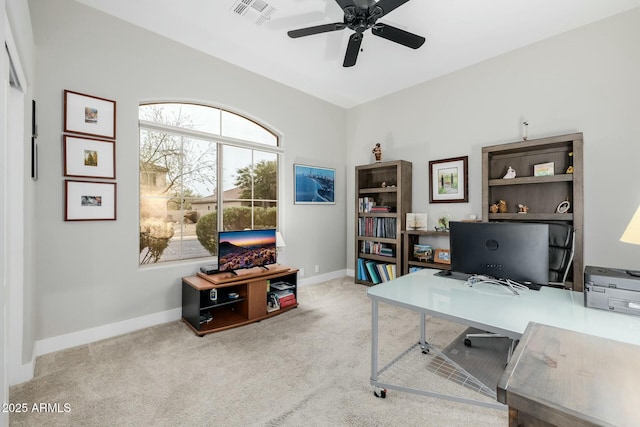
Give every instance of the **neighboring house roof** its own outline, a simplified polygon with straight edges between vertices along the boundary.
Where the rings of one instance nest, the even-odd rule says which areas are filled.
[[[141,172],[146,172],[150,171],[157,172],[168,172],[169,170],[168,168],[155,164],[148,164],[141,168]]]
[[[242,192],[242,190],[239,186],[234,188],[230,189],[223,192],[223,200],[239,200]],[[217,203],[217,198],[215,194],[210,195],[191,201],[192,205],[214,204]]]

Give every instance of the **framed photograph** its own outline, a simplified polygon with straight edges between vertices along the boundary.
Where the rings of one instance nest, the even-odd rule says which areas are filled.
[[[116,183],[88,181],[77,181],[65,180],[65,221],[83,221],[116,220]]]
[[[295,197],[294,204],[335,204],[335,169],[326,168],[294,164]]]
[[[550,162],[546,163],[538,164],[534,165],[534,176],[553,176],[554,174],[554,162]]]
[[[66,90],[64,92],[64,132],[100,137],[110,139],[115,139],[116,131],[116,102],[111,100],[96,97]]]
[[[418,244],[414,244],[413,251],[413,257],[417,260],[423,262],[433,262],[434,258],[433,248],[429,245]]]
[[[451,255],[450,250],[444,249],[436,249],[435,251],[434,258],[434,262],[437,263],[447,264],[451,264]]]
[[[92,138],[63,135],[63,141],[64,163],[64,176],[77,177],[87,177],[111,179],[115,179],[115,141],[101,140]]]
[[[445,203],[468,202],[468,156],[452,158],[429,162],[430,176],[429,195],[430,203]]]

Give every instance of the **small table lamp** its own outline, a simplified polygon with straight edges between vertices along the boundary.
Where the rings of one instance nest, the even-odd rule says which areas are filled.
[[[639,206],[620,239],[620,241],[628,243],[640,245],[640,208]],[[627,273],[634,276],[640,276],[640,271],[628,271],[627,269]]]

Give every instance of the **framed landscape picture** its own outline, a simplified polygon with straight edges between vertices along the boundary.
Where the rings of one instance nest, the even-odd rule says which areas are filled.
[[[77,181],[65,180],[65,221],[83,221],[116,220],[116,183],[87,181]]]
[[[294,204],[335,204],[335,169],[294,164],[294,173],[295,189]]]
[[[64,176],[89,177],[111,179],[115,178],[115,141],[93,139],[93,138],[70,136],[72,135],[63,135],[64,164]]]
[[[64,133],[74,133],[111,139],[115,139],[116,131],[116,102],[111,100],[106,99],[83,94],[67,90],[64,90]]]
[[[452,158],[429,162],[430,176],[429,195],[430,203],[443,203],[468,202],[468,156]]]

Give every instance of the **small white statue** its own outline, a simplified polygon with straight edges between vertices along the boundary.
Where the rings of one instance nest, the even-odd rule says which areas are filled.
[[[515,178],[516,176],[516,171],[510,166],[509,166],[507,171],[503,178],[504,179],[508,179]]]

